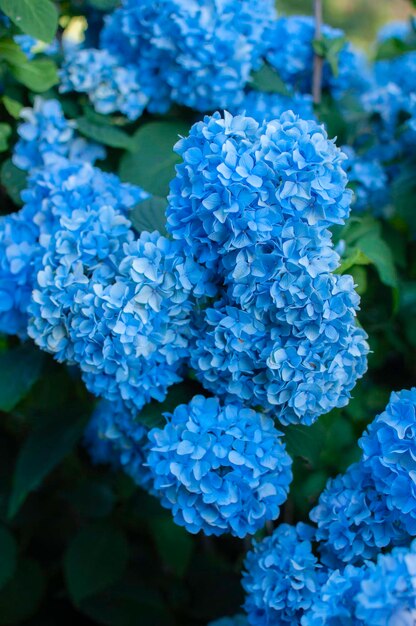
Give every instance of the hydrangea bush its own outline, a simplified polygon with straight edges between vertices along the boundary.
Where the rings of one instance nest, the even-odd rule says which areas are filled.
[[[63,3],[0,0],[0,353],[1,469],[0,492],[0,624],[79,624],[183,626],[395,626],[416,624],[416,397],[414,360],[416,299],[414,145],[416,126],[416,32],[413,20],[383,24],[364,51],[347,39],[348,26],[321,17],[318,2],[305,1],[305,15],[286,14],[284,0],[161,0],[69,0]]]

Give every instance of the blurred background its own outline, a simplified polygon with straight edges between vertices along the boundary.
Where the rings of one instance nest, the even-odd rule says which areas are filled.
[[[342,28],[350,39],[368,50],[380,26],[389,21],[406,19],[413,13],[408,0],[323,0],[325,22],[335,27]],[[277,4],[280,13],[293,14],[311,14],[313,10],[313,0],[278,0]]]

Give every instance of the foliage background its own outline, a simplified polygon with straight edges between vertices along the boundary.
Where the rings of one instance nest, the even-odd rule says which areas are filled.
[[[170,513],[162,510],[157,501],[135,487],[128,476],[92,466],[79,440],[94,404],[75,373],[29,346],[21,347],[16,338],[0,338],[0,520],[0,624],[24,624],[34,626],[106,624],[110,626],[155,625],[202,626],[212,619],[237,612],[243,598],[239,582],[242,559],[249,544],[228,537],[216,539],[190,535],[172,523]],[[391,391],[411,386],[416,377],[414,316],[416,308],[416,249],[403,216],[388,223],[367,216],[351,222],[339,236],[350,242],[352,256],[364,232],[387,244],[390,278],[386,280],[385,258],[368,265],[351,267],[362,296],[360,321],[369,334],[372,351],[367,377],[354,389],[354,399],[345,410],[331,412],[310,429],[293,429],[288,445],[295,460],[295,480],[280,520],[291,522],[304,519],[328,478],[345,469],[357,456],[357,438],[367,423],[384,407]],[[371,49],[371,42],[381,22],[409,15],[409,3],[398,0],[326,0],[325,22],[342,27],[353,39]],[[16,139],[16,114],[2,101],[1,116],[11,130],[1,153],[1,213],[18,209],[18,190],[24,183],[10,166],[10,151]],[[105,123],[101,132],[84,123],[84,135],[100,133],[110,149],[106,169],[116,169],[126,152],[123,140],[137,130],[110,119],[111,133]],[[8,98],[28,106],[41,87],[9,79],[7,60],[0,60]],[[96,9],[96,2],[75,0],[59,3],[63,15],[79,15]],[[97,118],[77,100],[63,98],[65,109],[73,117],[82,117],[94,125]],[[290,12],[311,13],[310,0],[286,0],[279,5]],[[57,96],[54,84],[46,95]],[[410,194],[404,202],[413,202]]]

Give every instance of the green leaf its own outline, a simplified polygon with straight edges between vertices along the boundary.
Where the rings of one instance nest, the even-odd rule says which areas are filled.
[[[89,138],[99,143],[115,148],[127,150],[134,149],[135,145],[133,138],[128,136],[124,131],[109,124],[102,124],[94,123],[86,117],[81,117],[76,120],[77,127],[80,133]]]
[[[166,199],[154,196],[152,196],[138,203],[129,213],[129,217],[134,227],[138,233],[145,231],[152,232],[156,230],[165,235],[167,233],[166,228],[166,211],[167,203]]]
[[[381,280],[385,285],[395,288],[398,286],[398,278],[393,256],[391,250],[385,241],[376,234],[369,234],[359,240],[358,244],[360,248],[366,256],[375,265]]]
[[[58,25],[58,13],[54,3],[50,0],[0,0],[0,8],[12,21],[16,25],[25,33],[43,42],[50,43],[54,38]]]
[[[93,481],[84,482],[75,490],[65,495],[66,497],[82,516],[93,518],[107,517],[110,514],[114,506],[115,498],[112,489],[106,484]]]
[[[88,4],[94,8],[95,8],[99,10],[108,12],[114,10],[119,4],[119,0],[88,0]]]
[[[19,65],[11,65],[11,71],[16,80],[31,90],[38,93],[42,93],[47,91],[59,82],[57,67],[55,63],[50,59],[39,59]]]
[[[343,274],[352,267],[356,265],[367,265],[371,262],[365,254],[359,248],[355,248],[346,258],[342,260],[340,267],[334,272],[338,274]]]
[[[324,428],[319,422],[315,422],[312,426],[295,425],[291,425],[282,430],[285,434],[285,438],[286,448],[289,454],[293,457],[300,457],[306,459],[312,466],[316,466],[319,460],[321,452],[325,443],[326,434]]]
[[[2,165],[0,172],[0,179],[1,183],[5,188],[8,194],[15,204],[19,206],[23,204],[21,197],[21,193],[26,187],[27,173],[19,169],[12,163],[11,159],[7,159]]]
[[[172,150],[180,135],[187,135],[190,126],[180,121],[162,121],[147,124],[139,128],[134,135],[135,149],[130,153],[126,153],[122,158],[119,172],[123,181],[138,185],[150,193],[162,197],[167,195],[170,181],[175,176],[175,165],[180,161],[180,157]]]
[[[165,423],[164,413],[172,413],[179,404],[188,403],[195,394],[194,384],[190,381],[188,381],[171,386],[166,399],[162,402],[153,401],[145,406],[139,414],[137,415],[136,420],[148,428],[159,427],[163,426]]]
[[[0,589],[2,589],[7,582],[11,579],[14,574],[16,567],[17,548],[15,540],[13,536],[9,530],[2,526],[0,526]]]
[[[124,536],[120,532],[105,526],[92,526],[80,530],[68,547],[64,559],[64,569],[68,590],[75,604],[79,604],[84,599],[110,586],[120,579],[126,567],[128,559],[128,545]]]
[[[19,119],[21,110],[22,110],[23,106],[21,103],[5,95],[2,99],[2,102],[9,115],[16,119]]]
[[[11,411],[27,394],[33,385],[38,379],[41,373],[44,355],[29,342],[0,354],[0,410],[7,411]]]
[[[30,433],[20,450],[13,478],[12,492],[9,503],[8,516],[13,517],[17,512],[29,493],[38,487],[44,479],[72,449],[84,431],[86,420],[84,416],[80,417],[72,413],[62,416],[55,415],[44,421]]]
[[[416,49],[416,42],[414,39],[412,42],[408,41],[404,41],[397,37],[391,37],[379,43],[377,49],[376,60],[387,60],[395,58]]]
[[[0,152],[5,152],[8,148],[8,140],[11,134],[12,130],[9,124],[4,123],[0,123]]]
[[[255,90],[264,92],[281,94],[289,97],[290,93],[286,85],[275,70],[269,64],[265,64],[257,71],[253,72],[250,85]]]
[[[27,58],[20,48],[19,45],[12,40],[7,39],[0,42],[0,60],[6,62],[11,65],[23,65],[27,63]]]
[[[150,524],[152,532],[161,560],[171,568],[177,576],[183,577],[186,572],[189,565],[193,549],[193,542],[191,537],[187,531],[173,522],[171,518],[162,517],[160,518],[152,519]]]
[[[39,605],[43,594],[45,583],[42,571],[38,564],[34,560],[25,559],[18,563],[17,569],[13,577],[0,592],[0,625],[19,624],[23,623],[28,618],[35,613]]]
[[[331,38],[325,36],[320,39],[313,41],[313,48],[316,54],[322,57],[328,62],[335,77],[338,75],[338,67],[339,55],[346,43],[346,38],[342,36],[341,37]]]

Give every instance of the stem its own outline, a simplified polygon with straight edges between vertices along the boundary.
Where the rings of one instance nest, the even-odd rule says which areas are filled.
[[[315,52],[313,67],[313,80],[312,89],[313,101],[315,105],[319,105],[321,101],[322,91],[322,86],[323,64],[324,59]],[[323,17],[322,0],[314,0],[315,33],[315,40],[319,40],[321,38],[321,34]]]

